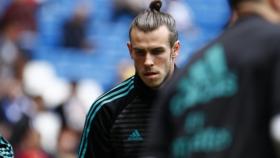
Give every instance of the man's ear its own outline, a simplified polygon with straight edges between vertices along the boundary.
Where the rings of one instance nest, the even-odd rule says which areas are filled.
[[[128,40],[127,45],[129,52],[131,59],[132,57],[132,46],[130,40],[129,42]]]
[[[172,52],[171,57],[174,59],[177,57],[180,51],[180,46],[181,48],[180,43],[179,41],[176,41],[173,46],[172,48]]]

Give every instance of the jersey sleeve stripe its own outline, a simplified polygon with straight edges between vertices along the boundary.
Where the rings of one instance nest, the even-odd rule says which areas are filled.
[[[131,77],[111,90],[100,97],[94,102],[89,112],[88,113],[83,134],[81,141],[79,152],[79,157],[84,157],[85,151],[86,151],[88,134],[89,134],[91,122],[92,122],[96,114],[101,107],[105,104],[112,101],[122,97],[126,95],[134,88],[133,82],[134,77]]]
[[[102,98],[99,99],[101,100],[97,100],[93,105],[89,113],[88,113],[86,122],[85,127],[87,127],[89,122],[89,118],[92,117],[92,114],[95,110],[100,104],[102,102],[105,100],[110,99],[110,97],[113,97],[128,90],[129,88],[133,83],[134,82],[129,82],[127,86],[122,88],[123,89],[119,89],[118,91],[111,92],[113,93],[108,93],[107,95]]]
[[[96,110],[94,110],[93,114],[88,118],[90,118],[89,121],[89,125],[90,125],[94,118],[94,117],[101,107],[105,104],[120,98],[126,96],[134,87],[135,86],[131,85],[128,90],[123,93],[121,93],[111,98],[108,98],[108,100],[105,100],[100,103],[101,104],[95,104],[97,105]],[[85,145],[83,146],[85,147],[81,146],[79,155],[83,158],[84,157],[87,146],[87,141],[83,142],[82,145]],[[90,131],[90,126],[86,128],[85,127],[85,132],[83,137],[86,141],[88,138],[88,135]]]
[[[117,93],[124,90],[125,88],[126,90],[126,87],[132,83],[134,77],[131,77],[120,84],[116,86],[116,87],[104,94],[95,101],[91,107],[87,115],[87,120],[86,118],[85,127],[84,125],[85,129],[86,129],[88,125],[89,119],[92,113],[96,107],[101,102],[106,99],[113,94]],[[81,145],[83,145],[85,132],[87,130],[84,130],[83,135],[81,142]],[[117,90],[118,89],[120,90]]]
[[[97,104],[108,98],[110,96],[119,92],[123,91],[128,86],[132,83],[133,83],[132,80],[133,82],[133,77],[131,77],[120,84],[116,86],[116,87],[99,97],[92,105],[88,113],[87,114],[87,119],[85,123],[85,127],[87,127],[88,120],[91,115],[92,111],[94,111],[95,107],[96,109]]]

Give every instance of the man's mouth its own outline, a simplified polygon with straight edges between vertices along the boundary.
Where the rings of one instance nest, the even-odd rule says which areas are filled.
[[[144,76],[147,77],[153,77],[157,75],[159,73],[153,72],[148,72],[144,73]]]

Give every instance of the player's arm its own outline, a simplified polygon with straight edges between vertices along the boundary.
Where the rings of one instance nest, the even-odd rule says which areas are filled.
[[[0,135],[0,158],[13,158],[14,156],[13,150],[11,145]]]
[[[105,107],[98,107],[100,108],[99,110],[97,105],[96,107],[92,107],[90,111],[88,112],[80,144],[78,157],[81,158],[96,158],[113,157],[112,155],[112,151],[110,143],[110,138],[111,116],[109,110]]]

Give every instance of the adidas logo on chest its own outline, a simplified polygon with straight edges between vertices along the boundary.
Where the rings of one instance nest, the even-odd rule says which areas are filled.
[[[129,135],[127,140],[130,141],[142,141],[143,139],[143,138],[140,133],[139,130],[135,129],[129,134],[131,135]]]

